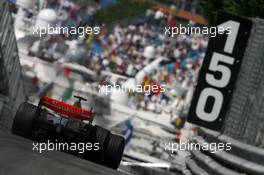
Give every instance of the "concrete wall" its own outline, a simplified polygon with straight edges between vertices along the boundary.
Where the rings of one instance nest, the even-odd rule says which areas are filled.
[[[3,127],[7,129],[11,128],[12,123],[16,110],[18,106],[21,102],[26,100],[26,97],[24,93],[24,89],[19,59],[17,46],[14,32],[12,16],[9,12],[8,7],[7,1],[3,0],[0,3],[0,127]]]

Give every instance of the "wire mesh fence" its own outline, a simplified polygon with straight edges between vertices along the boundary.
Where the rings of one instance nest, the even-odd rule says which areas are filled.
[[[248,46],[245,52],[244,59],[233,95],[233,98],[230,105],[229,111],[226,117],[224,133],[232,137],[249,144],[257,146],[262,147],[264,146],[263,138],[264,132],[263,128],[264,122],[264,117],[263,113],[264,103],[263,104],[264,96],[264,54],[264,37],[263,33],[264,29],[264,19],[256,19],[252,21],[254,22],[253,27],[251,32],[251,36],[249,40]]]

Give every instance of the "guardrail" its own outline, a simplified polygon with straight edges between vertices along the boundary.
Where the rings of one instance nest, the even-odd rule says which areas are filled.
[[[217,132],[202,128],[198,128],[198,136],[194,137],[192,141],[201,145],[212,143],[231,143],[231,150],[227,151],[217,150],[214,154],[209,151],[191,150],[191,154],[192,156],[187,159],[186,162],[187,167],[191,170],[193,174],[205,175],[208,174],[227,175],[225,174],[232,175],[246,174],[253,175],[264,175],[264,150],[244,143],[238,141],[225,135],[223,135]]]

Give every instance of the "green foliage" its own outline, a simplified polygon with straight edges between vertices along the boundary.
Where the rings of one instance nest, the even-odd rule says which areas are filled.
[[[255,17],[264,18],[264,0],[199,0],[199,3],[203,9],[204,15],[208,20],[211,23],[213,20],[217,11],[220,10],[231,13],[241,16],[250,17]]]
[[[140,14],[145,13],[146,9],[150,8],[151,4],[152,3],[148,0],[141,1],[125,0],[119,0],[117,4],[116,5],[101,9],[96,13],[94,19],[96,23],[109,23],[114,21],[123,19],[128,17],[135,16]]]
[[[204,15],[207,19],[209,22],[209,23],[213,21],[216,14],[219,9],[223,9],[223,4],[222,0],[199,0],[199,3],[203,10]]]
[[[74,0],[72,1],[80,6],[89,6],[91,4],[95,4],[98,2],[95,0]]]

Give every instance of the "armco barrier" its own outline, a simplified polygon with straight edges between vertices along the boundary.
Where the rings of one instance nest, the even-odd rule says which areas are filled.
[[[191,156],[186,162],[187,167],[191,170],[193,174],[201,174],[205,173],[221,175],[229,174],[230,175],[234,174],[235,175],[239,174],[258,175],[264,175],[264,162],[263,164],[264,156],[264,150],[238,141],[225,135],[221,135],[220,133],[213,131],[207,129],[199,128],[198,132],[198,136],[193,137],[192,141],[201,145],[208,143],[231,143],[231,151],[223,151],[217,150],[214,154],[209,151],[198,150],[191,150]]]

